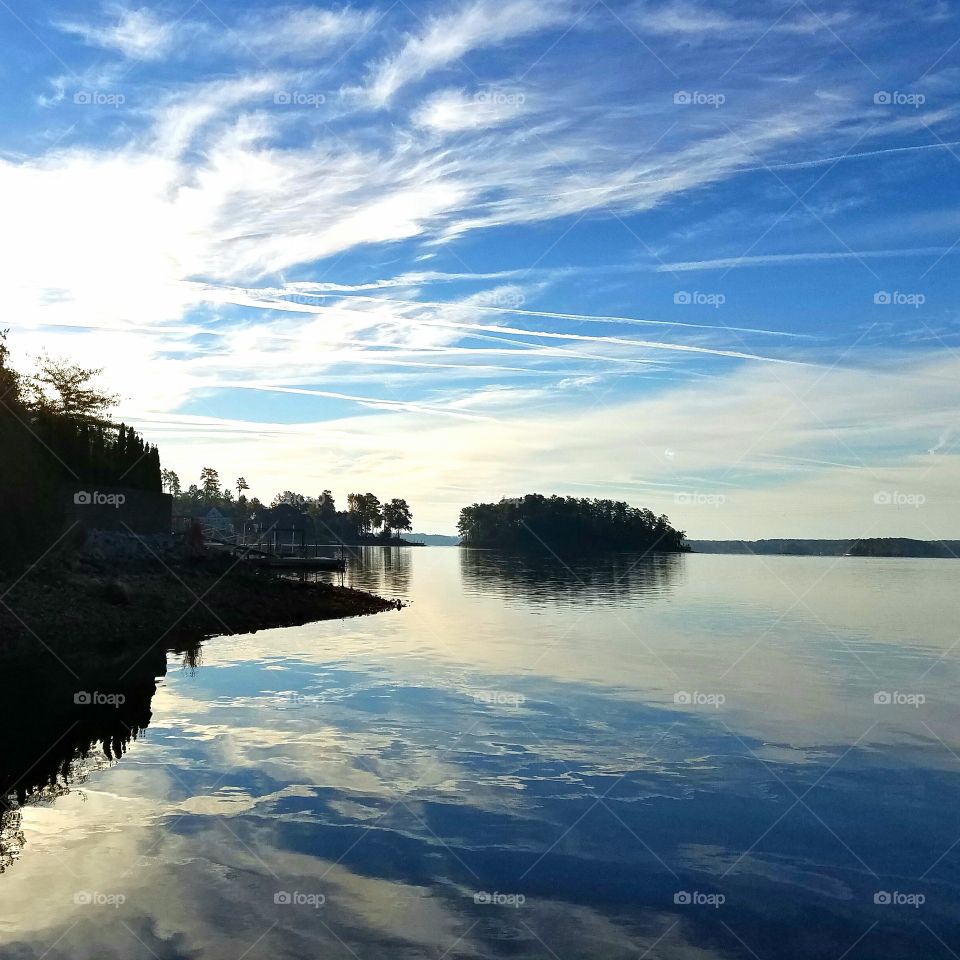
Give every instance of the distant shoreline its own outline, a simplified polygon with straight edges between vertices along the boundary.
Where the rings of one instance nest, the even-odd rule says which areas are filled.
[[[960,557],[960,540],[935,540],[927,541],[908,538],[865,538],[831,539],[773,538],[758,540],[687,540],[692,553],[709,554],[776,556],[830,556],[875,557],[933,559],[952,559]]]

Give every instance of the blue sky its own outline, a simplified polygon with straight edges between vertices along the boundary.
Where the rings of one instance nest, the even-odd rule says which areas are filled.
[[[124,397],[122,413],[160,445],[164,462],[189,483],[207,465],[248,479],[254,493],[368,490],[409,499],[419,528],[452,531],[461,504],[534,490],[622,498],[665,512],[694,537],[960,535],[956,438],[960,392],[956,265],[960,256],[959,9],[941,2],[915,4],[500,2],[334,6],[190,2],[146,5],[11,3],[0,6],[0,199],[7,321],[22,359],[46,349],[99,367]]]

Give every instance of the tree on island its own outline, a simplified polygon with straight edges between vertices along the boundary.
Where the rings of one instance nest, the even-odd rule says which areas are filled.
[[[383,515],[379,499],[373,494],[369,492],[365,494],[353,493],[347,496],[348,512],[354,519],[359,533],[366,536],[383,524]]]
[[[390,531],[394,531],[398,540],[402,531],[408,531],[412,529],[412,515],[408,504],[405,499],[394,498],[384,505],[382,510],[385,532],[389,537]]]
[[[656,516],[649,509],[634,507],[619,501],[528,494],[522,498],[503,499],[498,503],[474,504],[461,510],[458,528],[465,546],[493,546],[511,548],[531,548],[558,552],[610,549],[675,552],[684,551],[685,533],[672,527],[667,516]]]

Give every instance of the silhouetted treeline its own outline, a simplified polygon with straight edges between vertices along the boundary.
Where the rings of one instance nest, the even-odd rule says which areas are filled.
[[[40,410],[32,419],[32,425],[37,437],[48,449],[53,464],[48,463],[46,468],[55,470],[59,464],[61,478],[66,482],[76,481],[81,484],[125,487],[161,493],[161,470],[158,449],[143,440],[133,429],[121,424],[117,427],[109,424],[76,421],[66,416]]]
[[[245,478],[239,477],[232,486],[222,483],[219,472],[215,468],[203,467],[198,481],[183,489],[178,475],[172,470],[161,470],[163,487],[173,496],[177,516],[205,519],[213,508],[232,525],[234,533],[255,533],[275,529],[289,533],[294,528],[308,542],[372,543],[399,540],[402,532],[412,528],[412,512],[406,500],[398,497],[383,502],[372,492],[347,494],[347,510],[338,510],[332,491],[327,488],[315,497],[288,490],[278,493],[268,505],[255,497],[247,498],[246,493],[250,488]]]
[[[824,539],[781,538],[750,541],[738,540],[688,540],[689,548],[695,553],[716,554],[788,555],[907,557],[930,558],[960,558],[960,540],[937,540],[925,541],[906,538]]]
[[[458,528],[465,546],[483,546],[547,550],[557,552],[614,549],[623,550],[676,552],[684,550],[684,532],[674,529],[666,516],[656,516],[650,509],[634,507],[620,501],[529,494],[521,498],[503,499],[498,503],[474,504],[461,510]]]
[[[6,514],[0,528],[0,569],[17,566],[44,552],[62,531],[64,487],[73,484],[82,489],[97,485],[161,491],[159,454],[131,429],[111,422],[106,413],[116,399],[91,385],[98,372],[44,357],[35,373],[26,377],[10,366],[5,332],[0,330],[0,490]]]
[[[945,541],[923,541],[906,538],[863,538],[852,543],[848,552],[849,556],[871,557],[902,557],[952,559],[957,557],[955,542]]]

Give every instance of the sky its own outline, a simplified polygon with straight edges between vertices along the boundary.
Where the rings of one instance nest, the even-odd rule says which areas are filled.
[[[186,487],[209,465],[228,483],[241,474],[263,501],[288,488],[309,495],[365,491],[409,500],[416,530],[452,533],[462,505],[532,492],[621,499],[664,513],[693,538],[960,536],[960,327],[957,304],[960,251],[960,7],[932,0],[911,3],[489,0],[309,6],[203,0],[149,4],[0,1],[0,241],[5,321],[19,367],[46,353],[103,369],[101,381],[123,397],[118,413],[144,433]]]

